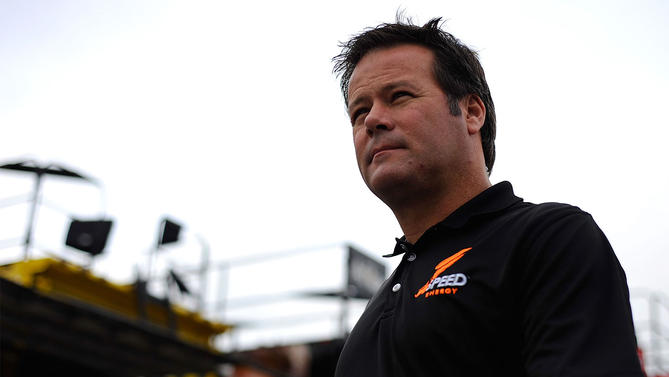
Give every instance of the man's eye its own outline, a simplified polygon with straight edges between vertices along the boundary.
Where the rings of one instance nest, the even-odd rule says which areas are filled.
[[[409,92],[405,91],[397,91],[392,94],[392,100],[395,100],[405,96],[411,96],[411,94]]]
[[[367,109],[363,108],[362,108],[355,110],[351,117],[351,121],[352,123],[356,123],[359,117],[367,112]]]

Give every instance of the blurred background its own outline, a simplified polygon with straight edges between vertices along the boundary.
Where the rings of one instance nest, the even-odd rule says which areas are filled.
[[[497,157],[491,181],[512,181],[516,194],[531,202],[555,201],[573,204],[592,214],[611,242],[627,274],[638,337],[650,376],[669,372],[669,221],[669,177],[664,173],[669,123],[664,115],[669,63],[669,4],[663,1],[413,1],[285,2],[1,0],[0,15],[0,165],[31,167],[33,172],[0,168],[0,264],[7,265],[28,259],[51,258],[79,266],[110,283],[124,285],[146,280],[148,296],[167,298],[213,322],[236,325],[211,341],[214,350],[227,352],[340,339],[355,322],[366,301],[350,297],[350,254],[361,253],[370,266],[382,266],[388,274],[398,261],[379,258],[394,248],[394,238],[402,234],[391,212],[366,189],[356,168],[349,122],[330,59],[340,51],[337,43],[368,27],[393,20],[398,9],[421,24],[433,17],[444,17],[447,30],[479,52],[497,110]],[[73,221],[112,220],[103,251],[95,257],[65,245]],[[35,172],[46,168],[73,172],[86,179]],[[27,229],[31,229],[30,247],[26,248]],[[166,232],[175,237],[161,243]],[[39,196],[34,196],[39,175]]]

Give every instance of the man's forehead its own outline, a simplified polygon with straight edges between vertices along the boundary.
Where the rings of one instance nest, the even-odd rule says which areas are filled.
[[[374,49],[363,56],[358,63],[352,73],[349,83],[349,103],[357,89],[361,86],[368,85],[375,82],[383,82],[384,86],[391,85],[396,85],[402,82],[407,82],[406,76],[420,72],[432,74],[434,55],[431,50],[423,46],[412,44],[401,44],[392,46]]]

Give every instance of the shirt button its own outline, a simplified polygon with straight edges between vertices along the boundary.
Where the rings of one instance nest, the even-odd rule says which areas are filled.
[[[410,262],[414,261],[416,259],[416,255],[415,253],[411,253],[407,256],[407,260]]]
[[[404,244],[400,244],[400,248],[405,252],[407,252],[408,251],[408,247]]]
[[[394,292],[398,292],[400,290],[401,286],[402,285],[398,283],[396,284],[392,287],[392,291]]]

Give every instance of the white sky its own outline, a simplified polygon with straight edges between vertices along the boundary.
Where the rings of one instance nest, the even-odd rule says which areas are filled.
[[[300,2],[146,1],[0,0],[0,164],[25,159],[59,163],[99,179],[105,186],[103,205],[98,188],[49,178],[43,190],[45,201],[85,218],[103,210],[116,221],[105,256],[95,266],[100,275],[127,281],[153,244],[159,219],[167,213],[207,240],[215,260],[287,249],[349,241],[376,255],[388,252],[401,232],[389,210],[366,190],[355,165],[350,129],[330,60],[339,50],[337,43],[366,27],[393,20],[398,7],[421,23],[436,15],[448,18],[447,30],[479,51],[497,109],[498,137],[493,182],[511,180],[518,195],[532,202],[551,201],[569,202],[591,213],[610,239],[627,273],[629,286],[669,291],[669,206],[666,162],[669,122],[665,114],[669,79],[669,3],[662,1],[370,1]],[[67,219],[56,210],[40,209],[36,240],[39,247],[61,251]],[[0,240],[22,237],[27,206],[0,207]],[[1,172],[0,199],[30,192],[33,182],[26,176]],[[200,261],[197,242],[184,247],[193,263]],[[19,247],[0,249],[3,259],[22,255]]]

